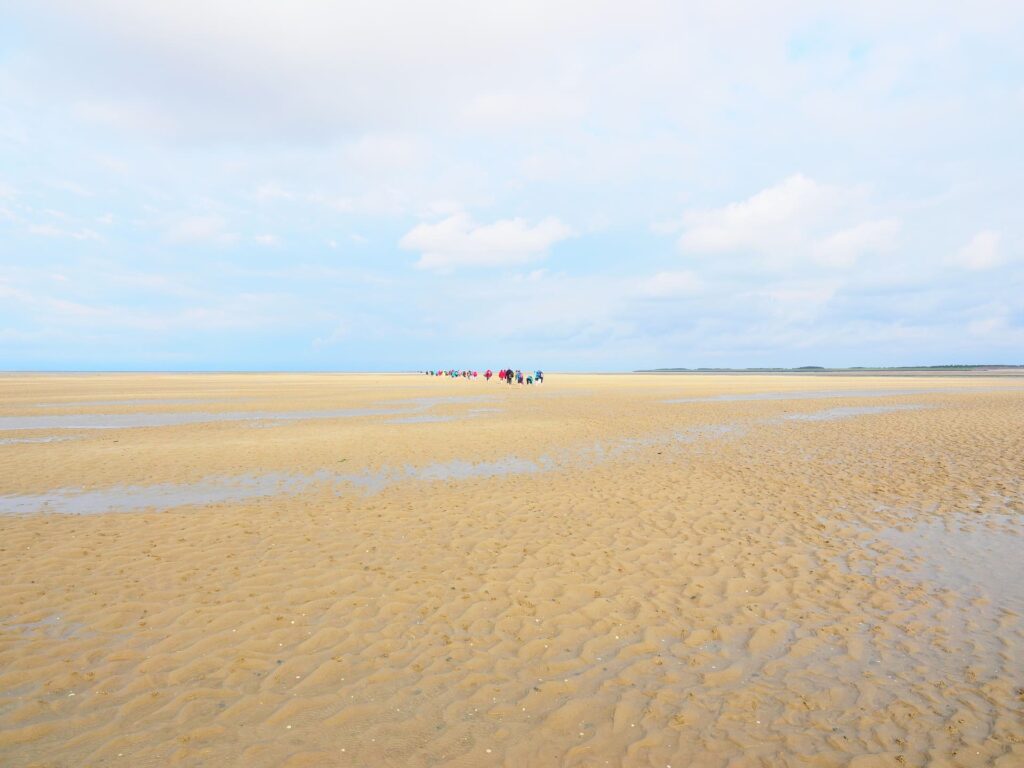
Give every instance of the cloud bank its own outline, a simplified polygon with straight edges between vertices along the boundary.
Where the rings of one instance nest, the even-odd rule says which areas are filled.
[[[1024,346],[1023,163],[1018,132],[1024,121],[1024,7],[994,0],[965,5],[871,0],[842,7],[796,0],[770,4],[524,0],[514,5],[396,0],[367,4],[214,0],[157,4],[112,0],[40,4],[14,0],[0,14],[0,359],[12,368],[415,368],[487,358],[534,360],[544,368],[616,369],[668,365],[899,364],[1018,359]]]
[[[404,236],[399,243],[402,248],[423,252],[415,266],[421,269],[448,270],[458,267],[491,267],[523,264],[544,257],[551,246],[571,236],[572,230],[555,218],[547,218],[532,226],[521,218],[501,220],[485,225],[475,224],[466,214],[456,214],[439,222],[431,224],[419,224]]]

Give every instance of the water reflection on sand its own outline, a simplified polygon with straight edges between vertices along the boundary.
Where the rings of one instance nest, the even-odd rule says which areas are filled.
[[[960,592],[971,597],[980,597],[999,607],[1011,609],[1024,614],[1024,521],[1019,515],[987,512],[983,514],[962,512],[939,516],[913,516],[904,524],[875,531],[876,542],[899,553],[897,565],[887,568],[886,573]]]
[[[92,490],[65,488],[42,493],[0,496],[0,514],[24,514],[42,512],[73,514],[92,514],[116,511],[124,512],[243,501],[270,496],[296,494],[317,488],[339,495],[378,493],[391,486],[406,482],[434,482],[492,478],[576,469],[634,456],[642,456],[646,450],[657,447],[679,446],[699,451],[701,443],[743,434],[746,426],[738,424],[712,424],[683,430],[670,430],[652,435],[599,442],[530,459],[512,455],[485,461],[458,459],[415,466],[388,467],[344,473],[324,469],[311,473],[274,473],[211,477],[195,483],[138,485],[124,485]],[[875,409],[836,409],[802,416],[809,418],[837,418],[894,409],[898,406]]]
[[[436,406],[476,403],[493,399],[490,395],[406,399],[369,407],[332,409],[282,411],[186,411],[98,413],[44,414],[0,416],[0,431],[120,429],[172,426],[221,422],[257,422],[280,423],[294,421],[396,416],[412,417],[417,415],[426,416]],[[484,412],[483,409],[474,409],[474,415]]]
[[[936,394],[956,394],[1013,391],[1021,391],[1021,388],[1009,387],[935,387],[931,388],[901,389],[858,389],[803,391],[777,391],[746,393],[735,393],[698,397],[678,398],[662,401],[669,404],[762,401],[778,401],[853,398],[867,398],[913,396]]]
[[[899,411],[918,410],[927,407],[919,404],[903,404],[899,405],[877,406],[853,406],[832,408],[813,412],[787,414],[779,418],[787,420],[814,421],[829,421],[863,415],[879,414]]]

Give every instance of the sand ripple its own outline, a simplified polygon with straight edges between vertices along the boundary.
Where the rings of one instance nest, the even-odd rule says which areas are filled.
[[[339,496],[328,484],[313,484],[290,494],[218,500],[173,511],[94,515],[25,515],[0,519],[0,761],[5,765],[475,766],[1024,765],[1024,622],[1019,565],[1007,562],[1024,532],[1024,398],[1013,392],[919,394],[928,408],[861,413],[836,421],[787,420],[788,413],[815,413],[821,404],[771,400],[699,403],[666,412],[667,380],[566,380],[570,399],[503,392],[497,424],[439,422],[395,427],[385,441],[346,445],[347,460],[358,467],[447,465],[473,445],[481,462],[574,455],[577,459],[542,472],[475,473],[390,483],[372,494]],[[91,439],[53,445],[25,445],[3,457],[8,492],[44,492],[53,475],[37,461],[44,450],[73,476],[74,456],[86,468],[105,456],[127,484],[147,473],[160,483],[193,476],[187,453],[164,441],[185,440],[209,464],[219,460],[189,432],[134,439],[134,454]],[[222,464],[260,472],[336,471],[338,445],[324,438],[324,425],[304,424],[260,433],[259,444],[237,424],[214,433]],[[666,439],[714,428],[724,417],[735,427],[706,440]],[[150,394],[171,399],[204,394],[159,383]],[[330,388],[345,408],[344,377],[309,385]],[[448,391],[427,379],[424,398]],[[114,392],[88,390],[80,397],[110,398]]]

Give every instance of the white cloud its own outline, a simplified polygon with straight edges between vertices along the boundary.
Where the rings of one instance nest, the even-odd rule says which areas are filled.
[[[427,5],[409,0],[348,6],[313,0],[295,0],[286,7],[266,0],[202,2],[187,0],[164,6],[117,0],[96,0],[89,11],[67,0],[40,25],[49,36],[66,41],[61,49],[68,63],[48,77],[67,85],[70,73],[93,86],[81,89],[77,113],[86,119],[167,137],[226,136],[242,131],[251,136],[356,134],[388,124],[411,124],[425,118],[458,116],[485,91],[519,94],[523,81],[544,83],[551,75],[552,59],[562,59],[564,46],[616,31],[632,10],[611,3],[575,1],[556,4],[528,0],[509,10],[458,1]],[[542,113],[559,108],[554,97],[543,98]]]
[[[95,191],[77,182],[67,179],[60,179],[49,182],[48,186],[56,190],[66,192],[79,197],[90,198],[95,197]]]
[[[262,202],[267,202],[277,200],[292,200],[296,195],[275,182],[266,182],[259,185],[254,194],[257,201]]]
[[[797,325],[811,322],[818,318],[834,298],[838,289],[838,284],[829,281],[797,280],[773,284],[749,292],[745,299],[759,305],[759,316],[765,319],[769,318],[784,325]]]
[[[33,224],[29,226],[28,230],[30,234],[46,237],[61,238],[67,238],[81,241],[92,240],[98,241],[102,239],[98,233],[91,229],[71,230],[53,226],[48,224],[38,225]]]
[[[85,106],[96,118],[177,135],[245,131],[248,135],[353,133],[386,125],[438,119],[510,121],[524,118],[561,121],[600,109],[623,113],[649,99],[697,116],[742,99],[813,94],[807,85],[842,77],[838,98],[857,85],[857,65],[848,54],[849,46],[870,35],[898,40],[897,52],[905,51],[902,36],[930,42],[948,27],[967,34],[987,25],[1011,41],[1016,11],[1011,2],[975,3],[969,13],[955,5],[922,16],[917,2],[898,6],[871,0],[829,14],[805,2],[774,4],[698,4],[645,0],[640,5],[602,0],[524,1],[502,8],[459,0],[429,3],[395,0],[355,5],[303,0],[282,4],[265,0],[157,3],[105,0],[84,3],[65,0],[47,18],[45,30],[61,49],[59,81],[77,77],[89,84]],[[794,63],[785,59],[786,43],[796,35],[806,36],[812,19],[830,55]],[[918,62],[905,53],[879,76],[885,87]],[[722,39],[742,54],[722,60]]]
[[[308,195],[307,200],[332,213],[360,216],[397,216],[408,212],[409,204],[409,192],[401,185],[371,184],[364,187],[359,195],[350,195],[318,192]]]
[[[344,156],[350,166],[364,173],[372,173],[384,170],[405,169],[416,166],[425,159],[425,150],[414,137],[394,134],[367,134],[347,145],[344,150]]]
[[[281,241],[279,237],[273,234],[260,234],[253,238],[258,244],[269,247],[277,246],[281,244]]]
[[[1006,329],[1008,325],[1008,320],[1006,315],[998,314],[971,321],[968,325],[968,332],[973,336],[977,336],[986,337]]]
[[[456,214],[436,223],[417,225],[400,240],[400,248],[422,252],[416,266],[421,269],[446,270],[467,266],[490,267],[526,263],[543,257],[551,246],[572,236],[573,231],[556,218],[549,217],[532,226],[520,218],[500,220],[491,224],[477,225],[467,214]]]
[[[447,199],[430,200],[424,207],[420,214],[423,218],[436,218],[452,216],[462,212],[465,206],[457,200]]]
[[[309,201],[322,206],[339,213],[351,213],[355,211],[356,207],[355,201],[349,197],[340,197],[316,193],[309,196]]]
[[[462,119],[473,126],[491,129],[521,128],[526,125],[564,122],[580,119],[585,113],[585,104],[579,95],[570,91],[538,87],[518,91],[488,92],[480,93],[465,106],[461,114]]]
[[[311,343],[314,348],[321,348],[335,346],[351,338],[355,329],[350,322],[342,321],[337,324],[332,330],[325,334],[314,338]]]
[[[569,344],[579,350],[594,344],[606,345],[629,334],[634,327],[633,320],[624,311],[629,304],[621,279],[605,276],[573,276],[562,273],[548,273],[535,270],[507,280],[477,279],[472,281],[473,289],[467,292],[464,287],[457,289],[476,310],[450,317],[445,312],[439,321],[443,324],[454,323],[460,334],[493,341],[525,338],[544,339],[544,346]]]
[[[153,135],[170,136],[175,131],[176,120],[174,115],[166,113],[160,103],[146,103],[143,95],[137,100],[131,101],[121,100],[81,99],[72,106],[72,113],[76,119],[109,127],[130,133],[135,132]]]
[[[686,271],[677,271],[673,272],[661,272],[639,282],[637,294],[643,297],[663,299],[691,296],[700,292],[703,287],[703,282],[696,274]]]
[[[799,246],[806,241],[808,228],[830,214],[847,194],[842,189],[821,184],[801,174],[795,174],[743,201],[715,209],[693,210],[683,216],[684,231],[678,243],[684,250],[711,253],[750,249],[755,250],[775,250]]]
[[[970,241],[948,260],[951,264],[971,271],[983,271],[1002,265],[1006,260],[1005,256],[1000,247],[1001,236],[999,232],[991,230],[984,230],[975,234]]]
[[[834,269],[852,268],[861,257],[893,249],[902,224],[897,218],[868,218],[871,209],[865,188],[823,184],[801,174],[795,174],[745,200],[718,208],[692,210],[685,213],[682,220],[683,231],[677,243],[687,253],[716,254],[736,253],[746,255],[746,265],[785,269],[801,263]]]
[[[898,220],[890,218],[865,222],[836,232],[815,243],[813,249],[816,260],[825,265],[840,267],[853,266],[859,256],[865,253],[889,251],[893,246],[902,226]]]
[[[186,216],[171,226],[166,233],[167,239],[174,243],[205,243],[223,245],[237,241],[237,235],[227,231],[225,218],[217,215]]]
[[[165,4],[117,0],[56,0],[56,7],[15,0],[16,50],[0,67],[0,145],[11,149],[0,186],[0,230],[0,258],[6,265],[41,259],[70,277],[60,296],[101,306],[142,303],[137,286],[86,277],[100,260],[144,268],[177,263],[205,296],[182,294],[169,318],[128,318],[166,328],[212,320],[208,312],[181,315],[185,306],[218,306],[223,294],[293,287],[302,292],[287,309],[355,303],[374,305],[351,326],[400,329],[355,362],[386,354],[391,363],[422,352],[403,329],[425,326],[449,349],[470,336],[489,352],[496,337],[539,348],[563,338],[558,353],[620,366],[646,344],[660,350],[649,362],[711,361],[783,362],[795,345],[818,344],[832,362],[904,362],[930,342],[937,362],[966,348],[1020,338],[1021,270],[986,268],[1020,254],[1021,169],[1006,160],[1021,113],[1020,84],[1005,75],[1019,70],[1024,5],[995,0],[972,4],[864,3],[824,9],[806,1],[767,4],[524,0],[512,5],[394,0],[356,6],[311,0],[183,0]],[[493,270],[466,271],[453,280],[399,273],[386,247],[407,232],[400,261],[439,271],[475,264],[509,264],[498,287]],[[282,361],[334,327],[330,312],[272,351],[260,344],[255,358]],[[568,236],[564,221],[587,233],[553,274],[538,270],[553,244]],[[296,272],[296,261],[336,263],[343,252],[367,279]],[[93,200],[59,193],[45,182],[71,172],[96,190]],[[74,240],[42,240],[97,227],[108,244],[86,258]],[[56,314],[44,308],[10,321],[45,329]],[[254,235],[279,234],[282,247],[263,250],[253,270]],[[252,246],[210,254],[173,245],[188,242]],[[996,300],[1009,312],[967,315],[964,308]],[[999,232],[995,240],[983,238],[955,253],[983,225]],[[478,312],[444,313],[450,302],[477,302]],[[966,269],[935,270],[936,253]],[[358,250],[356,231],[369,235],[375,247]],[[153,335],[152,346],[167,351],[176,343]],[[96,216],[110,210],[117,224],[105,227]],[[683,258],[664,253],[677,240]],[[51,226],[30,237],[28,224]],[[45,211],[67,207],[65,219]]]

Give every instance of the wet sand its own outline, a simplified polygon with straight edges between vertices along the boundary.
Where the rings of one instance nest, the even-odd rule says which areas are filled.
[[[0,764],[7,766],[602,766],[1024,766],[1024,475],[1024,379],[975,377],[687,376],[553,376],[537,387],[396,375],[7,375],[0,378]]]

